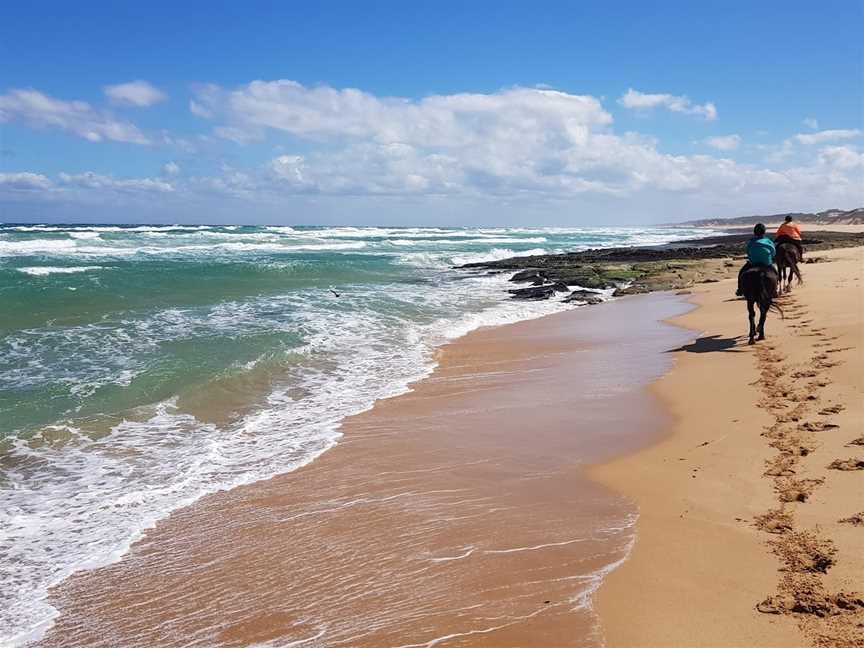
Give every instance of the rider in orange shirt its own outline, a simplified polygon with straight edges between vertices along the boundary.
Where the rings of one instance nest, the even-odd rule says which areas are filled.
[[[797,248],[799,262],[803,260],[803,253],[802,240],[800,226],[796,223],[794,223],[791,215],[787,215],[784,222],[779,227],[775,235],[775,245],[785,242],[792,243]]]

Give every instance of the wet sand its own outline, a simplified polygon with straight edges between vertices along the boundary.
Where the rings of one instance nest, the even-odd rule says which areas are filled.
[[[658,321],[688,309],[679,297],[651,294],[508,326],[478,330],[442,349],[439,368],[407,394],[378,402],[373,409],[345,421],[341,443],[307,466],[289,474],[208,497],[164,520],[115,565],[76,575],[51,593],[60,615],[40,646],[465,646],[469,645],[598,646],[601,642],[590,598],[604,576],[623,560],[633,542],[636,509],[632,501],[584,477],[584,465],[613,458],[656,440],[671,421],[646,386],[668,369],[673,356],[661,352],[684,343],[691,334]]]
[[[830,262],[803,265],[806,283],[781,300],[786,318],[771,313],[766,324],[767,340],[749,348],[743,335],[747,329],[744,303],[730,299],[735,287],[731,280],[694,287],[691,298],[700,308],[672,321],[697,330],[698,339],[679,350],[674,368],[651,388],[676,418],[670,434],[659,444],[591,470],[593,476],[639,503],[638,540],[629,560],[606,580],[596,596],[608,648],[673,647],[706,648],[819,646],[837,648],[864,647],[864,356],[864,247],[817,253]]]

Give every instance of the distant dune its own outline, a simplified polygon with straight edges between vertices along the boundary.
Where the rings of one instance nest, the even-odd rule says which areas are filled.
[[[815,213],[785,213],[770,215],[758,215],[730,218],[713,218],[687,221],[683,222],[665,224],[669,226],[708,227],[731,227],[751,225],[758,222],[771,223],[777,223],[783,221],[786,216],[790,215],[799,222],[818,225],[864,225],[864,206],[850,210],[833,209]]]

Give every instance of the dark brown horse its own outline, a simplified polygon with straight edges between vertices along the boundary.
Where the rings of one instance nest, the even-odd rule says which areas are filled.
[[[743,294],[746,300],[749,319],[749,339],[748,344],[754,344],[758,334],[758,340],[765,340],[764,326],[768,311],[772,309],[782,314],[780,307],[773,301],[778,289],[778,275],[773,266],[755,266],[743,272],[742,281]],[[760,312],[758,327],[755,322],[755,305],[758,305]]]
[[[798,254],[797,249],[793,243],[785,242],[781,242],[777,245],[776,262],[779,270],[778,297],[781,292],[790,292],[793,275],[797,278],[798,285],[803,283],[802,276],[798,267]],[[786,283],[784,289],[784,280]]]

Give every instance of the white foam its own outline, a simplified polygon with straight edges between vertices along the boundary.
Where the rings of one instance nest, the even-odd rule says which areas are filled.
[[[397,258],[398,262],[405,265],[421,268],[440,269],[446,269],[466,264],[492,261],[515,257],[545,254],[547,250],[543,248],[535,248],[527,250],[515,250],[507,248],[493,248],[489,250],[470,253],[449,251],[425,251],[400,254]]]
[[[32,267],[25,267],[15,268],[20,272],[35,276],[45,276],[53,274],[74,274],[97,270],[102,270],[104,266],[69,266],[65,267],[43,266],[36,266]]]
[[[66,252],[74,250],[76,244],[73,240],[63,239],[33,239],[29,240],[13,241],[0,240],[0,256],[26,255],[39,254],[53,254]]]

